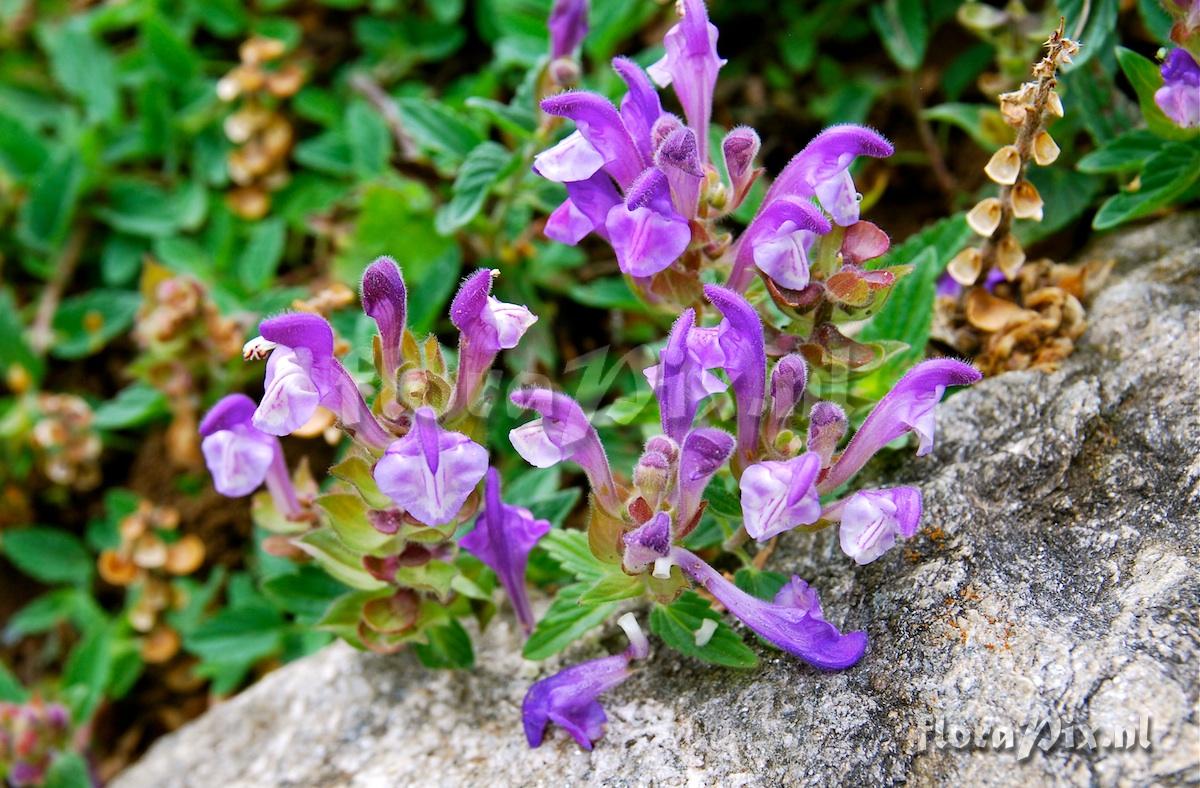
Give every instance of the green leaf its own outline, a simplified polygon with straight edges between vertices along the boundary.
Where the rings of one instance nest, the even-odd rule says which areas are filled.
[[[528,505],[529,510],[535,518],[547,520],[556,528],[561,528],[566,518],[574,509],[580,497],[580,492],[578,488],[569,488],[544,497]]]
[[[63,669],[62,684],[68,691],[73,720],[77,723],[82,723],[90,719],[101,702],[111,674],[112,658],[112,628],[106,624],[93,628],[72,651]]]
[[[479,213],[489,192],[515,157],[506,148],[492,141],[484,141],[470,152],[464,161],[453,184],[451,201],[438,211],[436,225],[439,233],[446,235],[466,225]]]
[[[0,547],[11,563],[27,575],[45,583],[86,583],[91,579],[93,565],[91,556],[78,538],[62,530],[46,527],[5,530],[0,537]]]
[[[321,528],[307,534],[295,541],[296,546],[314,558],[331,576],[353,588],[368,591],[376,591],[388,587],[385,583],[376,579],[363,569],[359,557],[345,546],[330,528]]]
[[[687,591],[669,606],[655,605],[650,616],[650,629],[669,647],[683,654],[709,663],[736,668],[752,668],[758,665],[758,656],[743,641],[739,635],[712,608],[708,601],[693,591]],[[705,620],[716,621],[716,628],[704,645],[697,645],[697,634]]]
[[[446,163],[458,165],[483,141],[478,133],[462,119],[459,114],[440,102],[427,98],[406,97],[398,99],[396,103],[406,129],[419,147],[433,154]]]
[[[923,0],[884,0],[870,5],[870,19],[891,58],[905,71],[915,71],[924,61],[929,35]]]
[[[593,605],[641,596],[644,590],[644,586],[641,576],[633,576],[620,572],[614,572],[598,580],[583,592],[578,603],[582,605]]]
[[[1077,164],[1077,170],[1090,174],[1126,172],[1140,169],[1148,160],[1163,148],[1163,141],[1151,132],[1139,129],[1121,135],[1102,147],[1084,156]]]
[[[360,100],[355,100],[347,107],[345,119],[345,135],[350,152],[353,169],[361,178],[370,178],[383,172],[386,168],[392,145],[392,139],[386,124],[378,112],[365,102]]]
[[[1118,63],[1137,94],[1140,109],[1150,131],[1162,138],[1170,140],[1187,140],[1196,138],[1200,134],[1200,130],[1181,128],[1163,113],[1154,100],[1154,93],[1164,84],[1158,65],[1132,50],[1117,46],[1116,55]]]
[[[21,320],[21,315],[10,290],[4,286],[0,291],[0,368],[7,370],[14,365],[19,366],[28,372],[35,382],[41,379],[44,369],[44,363],[31,350],[24,337],[24,326]]]
[[[537,624],[524,646],[523,657],[537,661],[545,659],[561,651],[588,631],[606,621],[617,608],[617,603],[605,603],[589,606],[581,604],[580,599],[587,587],[587,583],[577,583],[560,589],[546,614]]]
[[[16,677],[2,661],[0,661],[0,702],[13,703],[23,703],[28,699],[28,694]]]
[[[760,599],[772,602],[778,592],[788,581],[787,575],[775,572],[759,570],[749,567],[738,570],[735,574],[734,581],[738,588]]]
[[[511,505],[528,508],[539,500],[556,492],[561,484],[561,471],[558,465],[543,469],[539,468],[524,469],[514,478],[505,484],[503,492],[504,500]]]
[[[3,630],[5,639],[14,640],[30,635],[49,631],[63,621],[69,620],[88,624],[80,629],[88,628],[99,620],[94,617],[89,617],[80,622],[81,596],[86,597],[86,593],[77,588],[60,588],[41,595],[23,607],[10,618]],[[89,597],[86,603],[95,606]]]
[[[1200,179],[1200,144],[1170,143],[1147,161],[1141,174],[1137,190],[1124,192],[1110,197],[1100,208],[1093,220],[1093,228],[1099,230],[1111,228],[1148,214],[1169,204],[1184,193]]]
[[[84,105],[89,123],[106,122],[114,119],[118,106],[118,84],[115,59],[109,50],[90,33],[84,16],[75,16],[70,21],[55,28],[43,27],[41,38],[50,60],[51,71],[59,84],[71,95]]]
[[[249,292],[256,292],[268,286],[272,281],[283,257],[286,240],[286,226],[282,218],[268,218],[259,221],[252,226],[246,243],[238,257],[237,269],[240,282]]]
[[[174,31],[161,16],[155,14],[148,17],[143,24],[141,32],[141,43],[151,63],[160,71],[163,76],[179,85],[185,85],[199,70],[199,61],[189,44]]]
[[[343,544],[355,553],[371,554],[395,541],[394,538],[377,530],[368,519],[366,504],[359,495],[352,493],[329,493],[316,498],[317,505],[326,512],[327,520]]]
[[[5,169],[19,180],[33,175],[40,171],[50,157],[50,150],[41,137],[15,117],[0,112],[0,168]]]
[[[593,555],[589,547],[587,534],[582,531],[553,529],[538,543],[562,568],[581,580],[593,581],[620,569],[615,565],[602,562]]]
[[[960,103],[944,103],[923,110],[922,116],[928,119],[948,123],[961,129],[986,151],[994,151],[1003,145],[1012,141],[1012,130],[1006,126],[1000,111],[991,105]]]
[[[47,162],[35,177],[29,196],[21,207],[18,229],[20,239],[40,251],[49,251],[64,237],[74,215],[81,193],[85,173],[83,164],[77,153],[72,151],[64,153]]]
[[[740,524],[742,514],[740,501],[736,493],[729,491],[725,476],[719,475],[711,480],[705,489],[704,498],[709,504],[707,510],[713,514]]]
[[[136,383],[122,390],[111,400],[105,402],[96,409],[94,424],[99,429],[112,430],[140,426],[167,414],[169,410],[165,395],[160,391],[143,383]]]
[[[616,277],[605,277],[592,280],[584,284],[572,285],[567,293],[572,299],[584,305],[602,309],[622,310],[640,312],[645,312],[645,306],[630,289],[624,278]]]
[[[265,596],[280,609],[312,621],[321,618],[334,600],[348,591],[347,587],[330,576],[320,568],[310,565],[300,565],[295,572],[269,578],[263,582],[262,589]]]
[[[196,230],[203,224],[208,208],[207,194],[202,184],[196,181],[188,181],[173,191],[167,191],[154,184],[136,179],[126,178],[112,182],[109,187],[107,205],[95,209],[94,213],[116,230],[137,236],[163,238],[184,231]]]
[[[205,660],[227,662],[234,661],[251,663],[276,652],[281,644],[284,622],[278,611],[271,607],[262,605],[248,605],[240,607],[223,609],[196,627],[183,641],[188,650]]]
[[[50,351],[55,357],[70,359],[83,357],[98,351],[108,342],[122,333],[132,324],[140,303],[140,295],[133,291],[96,289],[65,300],[59,305],[52,322],[55,339]]]
[[[425,667],[433,669],[471,669],[474,665],[474,654],[469,634],[454,618],[444,624],[426,627],[424,631],[428,643],[413,643],[412,648],[418,658]]]
[[[42,784],[43,788],[89,788],[93,785],[90,775],[88,766],[83,756],[75,752],[64,752],[55,757],[47,770]]]

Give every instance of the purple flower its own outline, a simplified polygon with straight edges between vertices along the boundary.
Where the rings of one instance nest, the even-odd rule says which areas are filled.
[[[922,512],[922,498],[920,490],[914,487],[903,486],[893,488],[859,491],[828,507],[821,515],[823,519],[840,522],[839,537],[842,550],[858,564],[863,565],[875,560],[892,547],[897,536],[909,538],[915,534]]]
[[[823,619],[819,602],[807,585],[800,588],[794,584],[783,587],[772,605],[745,593],[697,556],[681,547],[671,549],[671,558],[687,574],[710,593],[734,615],[760,636],[785,651],[820,669],[838,670],[850,667],[859,661],[865,651],[867,640],[865,633],[860,631],[843,634]]]
[[[547,114],[565,117],[575,122],[579,134],[595,153],[601,157],[605,169],[623,189],[628,189],[648,163],[644,161],[636,145],[616,108],[605,97],[586,91],[568,91],[542,100],[541,107]],[[550,160],[555,162],[559,172],[583,172],[580,160],[592,161],[595,157],[576,141],[571,144],[568,154],[558,150],[569,138],[540,156],[553,152]],[[543,169],[535,158],[535,170],[544,177],[554,179]]]
[[[226,396],[216,403],[201,422],[199,432],[202,437],[201,447],[216,490],[227,497],[244,497],[265,483],[282,514],[289,515],[300,514],[300,506],[277,437],[260,431],[252,423],[256,405],[248,396],[238,393]]]
[[[763,541],[798,526],[815,523],[821,516],[821,507],[815,483],[821,468],[820,456],[812,451],[785,461],[765,461],[747,467],[740,478],[743,523],[748,534],[758,541]]]
[[[667,136],[656,149],[655,162],[658,169],[664,173],[669,184],[669,192],[675,209],[681,218],[695,216],[697,212],[701,185],[705,177],[699,154],[697,139],[693,131],[688,128],[679,128]]]
[[[662,59],[650,67],[649,75],[661,87],[673,86],[689,124],[697,139],[707,141],[712,107],[713,94],[719,71],[727,62],[716,53],[718,30],[709,20],[703,0],[683,0],[680,6],[682,17],[667,33],[664,39],[666,53]],[[707,151],[701,149],[701,161],[707,160]]]
[[[891,143],[874,131],[863,127],[848,124],[830,127],[816,136],[785,166],[765,196],[762,211],[777,199],[790,196],[807,199],[815,196],[837,225],[850,226],[858,220],[858,205],[857,194],[848,170],[857,156],[863,155],[880,158],[889,156],[895,151]]]
[[[727,433],[714,428],[702,428],[691,431],[684,439],[680,453],[678,485],[677,517],[680,537],[684,535],[694,526],[704,491],[711,478],[729,458],[734,448],[734,438]]]
[[[648,641],[631,613],[626,613],[618,620],[631,642],[623,653],[588,661],[561,671],[532,685],[526,694],[522,706],[523,725],[530,747],[538,747],[542,743],[547,725],[552,722],[566,729],[583,749],[591,750],[594,742],[602,738],[607,717],[597,697],[620,684],[631,675],[629,665],[632,660],[645,658],[649,651]]]
[[[832,402],[820,401],[813,405],[809,412],[809,424],[806,443],[807,450],[820,456],[822,469],[830,465],[837,446],[847,431],[848,420],[842,408]]]
[[[737,292],[743,291],[751,279],[751,263],[789,289],[802,282],[801,288],[809,282],[808,250],[814,237],[830,232],[830,222],[805,198],[783,197],[760,209],[751,223],[738,239],[733,250],[734,262],[728,283],[729,288]]]
[[[584,39],[588,29],[588,0],[554,0],[548,21],[551,43],[551,60],[570,56]]]
[[[392,258],[384,256],[376,259],[365,271],[361,283],[361,298],[364,312],[375,321],[380,335],[385,379],[386,384],[394,386],[397,371],[401,365],[401,345],[406,323],[407,298],[405,284],[396,263]]]
[[[733,193],[730,200],[730,210],[740,205],[757,177],[761,174],[762,170],[754,167],[753,163],[761,145],[759,136],[753,128],[746,126],[739,126],[730,131],[722,142],[722,152]]]
[[[786,428],[795,408],[803,397],[807,383],[807,366],[803,358],[797,355],[789,355],[781,358],[773,370],[770,383],[771,401],[765,432],[767,444],[773,444],[779,433]]]
[[[548,218],[544,231],[547,237],[574,246],[590,232],[595,232],[603,239],[610,240],[606,224],[610,210],[622,203],[622,199],[611,179],[603,172],[598,172],[583,180],[564,183],[569,196]]]
[[[320,406],[335,413],[346,429],[369,446],[382,450],[391,439],[368,409],[355,383],[333,353],[333,334],[329,322],[315,314],[297,313],[268,318],[260,324],[261,337],[248,343],[246,353],[248,358],[269,352],[263,397],[253,416],[253,425],[265,433],[280,436],[290,434],[308,422]]]
[[[1200,127],[1200,66],[1188,51],[1182,48],[1175,48],[1168,54],[1161,67],[1161,73],[1165,84],[1155,92],[1154,99],[1159,108],[1173,121],[1182,128],[1193,128]]]
[[[510,431],[509,438],[516,451],[528,462],[536,467],[547,468],[565,460],[579,464],[587,476],[593,493],[600,504],[611,513],[620,512],[621,506],[606,455],[598,435],[579,405],[569,396],[546,389],[533,389],[518,390],[510,395],[511,401],[519,407],[537,411],[541,417]]]
[[[499,473],[493,468],[488,470],[485,488],[485,508],[477,519],[474,529],[460,540],[460,545],[494,571],[508,594],[519,622],[527,634],[533,630],[534,620],[524,580],[529,554],[534,546],[552,527],[548,521],[535,519],[527,509],[502,503]]]
[[[459,363],[449,416],[460,414],[470,407],[478,392],[499,351],[515,347],[528,329],[538,319],[524,306],[503,302],[490,295],[492,282],[498,271],[481,269],[464,281],[451,304],[450,311],[451,322],[460,330]]]
[[[691,230],[686,218],[674,209],[669,179],[660,168],[648,168],[642,172],[628,189],[624,203],[612,206],[606,220],[606,226],[621,272],[637,277],[649,277],[669,267],[687,248],[691,240]]]
[[[622,122],[637,146],[644,162],[649,163],[654,160],[654,154],[661,141],[654,138],[653,129],[663,115],[662,105],[657,92],[643,69],[630,59],[618,57],[612,61],[612,68],[627,85],[627,92],[620,103],[620,114]]]
[[[752,306],[737,293],[716,285],[704,285],[704,294],[724,317],[718,331],[719,344],[725,360],[724,368],[730,379],[737,408],[737,442],[739,458],[743,466],[752,460],[758,451],[760,418],[764,401],[766,378],[766,359],[762,323]]]
[[[672,540],[672,523],[670,515],[665,512],[660,512],[640,526],[626,533],[622,538],[624,549],[622,564],[626,572],[637,574],[645,571],[649,565],[655,564],[655,576],[661,575],[657,562],[666,560],[669,554]],[[669,562],[668,560],[666,576],[669,577]]]
[[[420,522],[430,526],[438,526],[454,521],[461,508],[489,467],[487,451],[463,434],[442,429],[432,408],[426,406],[415,410],[411,429],[405,436],[393,442],[375,466],[373,475],[381,491]]]
[[[817,486],[821,493],[831,492],[858,472],[875,453],[892,441],[909,431],[915,432],[919,439],[917,455],[922,456],[932,451],[935,426],[934,410],[947,387],[969,385],[980,380],[981,374],[970,365],[953,359],[935,359],[920,363],[903,376],[879,402],[855,434],[837,461]]]
[[[712,394],[723,392],[726,388],[725,383],[707,370],[723,365],[724,356],[715,340],[716,334],[694,327],[695,311],[688,308],[675,322],[660,356],[660,363],[644,370],[644,375],[651,386],[659,403],[662,428],[664,433],[678,444],[692,427],[700,402]]]

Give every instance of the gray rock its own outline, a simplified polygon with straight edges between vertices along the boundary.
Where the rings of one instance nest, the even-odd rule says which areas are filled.
[[[1200,678],[1200,419],[1200,247],[1200,217],[1191,214],[1105,238],[1094,251],[1118,258],[1121,275],[1096,298],[1081,348],[1057,374],[1011,373],[952,397],[939,412],[939,441],[933,456],[872,468],[882,481],[920,484],[926,496],[924,528],[916,538],[869,566],[856,567],[838,553],[832,534],[785,536],[771,566],[800,574],[820,589],[829,619],[846,628],[866,628],[872,643],[860,666],[828,675],[764,649],[762,669],[743,673],[702,666],[659,647],[643,671],[607,697],[608,733],[592,753],[583,752],[560,730],[532,752],[523,741],[518,706],[530,681],[564,664],[612,650],[617,638],[578,644],[561,660],[542,666],[520,660],[517,638],[502,615],[478,641],[478,668],[470,673],[429,673],[409,658],[361,655],[340,644],[278,671],[160,743],[116,781],[116,786],[499,784],[728,785],[930,783],[1001,785],[1056,783],[1111,785],[1183,784],[1200,780]],[[1081,748],[1064,743],[1026,753],[940,746],[936,732],[920,733],[940,718],[945,739],[959,726],[1025,725],[1041,720],[1096,729],[1104,736],[1148,722],[1150,746]]]

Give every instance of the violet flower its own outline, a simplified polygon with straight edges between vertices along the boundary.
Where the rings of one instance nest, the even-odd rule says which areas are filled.
[[[527,635],[533,630],[534,620],[525,582],[525,574],[530,551],[551,528],[549,521],[535,519],[529,510],[501,502],[500,474],[493,467],[487,471],[484,507],[472,531],[461,538],[458,544],[494,571],[510,598],[517,618]]]
[[[743,523],[749,535],[760,542],[798,526],[815,523],[821,516],[821,507],[815,483],[821,468],[820,454],[811,451],[785,461],[766,461],[754,464],[745,469],[740,480]]]
[[[559,58],[571,56],[584,38],[588,30],[588,0],[555,0],[548,19],[551,44],[551,59],[555,61]]]
[[[726,170],[729,176],[733,194],[730,198],[731,210],[741,204],[757,177],[761,174],[762,170],[753,166],[754,161],[759,151],[761,144],[759,136],[753,128],[746,126],[740,126],[731,130],[722,141],[722,152]]]
[[[354,381],[334,355],[333,332],[328,322],[317,314],[295,313],[269,318],[260,324],[260,337],[247,344],[245,354],[249,359],[270,352],[266,370],[264,395],[253,416],[253,425],[265,433],[280,436],[290,434],[308,422],[321,406],[333,412],[348,431],[371,448],[383,449],[392,438],[379,424],[366,405]]]
[[[682,570],[758,635],[785,651],[820,669],[827,670],[845,669],[857,663],[865,651],[867,640],[865,633],[860,631],[840,633],[836,627],[824,620],[816,594],[805,585],[800,590],[796,585],[784,586],[772,604],[744,592],[697,556],[682,547],[672,547],[671,558]]]
[[[664,36],[665,56],[648,69],[651,78],[661,87],[673,87],[689,124],[697,139],[707,141],[711,115],[713,95],[719,71],[726,63],[717,53],[718,30],[709,20],[703,0],[685,0],[679,5],[681,18]],[[706,160],[706,150],[700,152],[701,161]]]
[[[723,366],[730,379],[737,408],[737,449],[740,462],[744,465],[752,461],[758,451],[760,418],[764,402],[766,379],[766,360],[762,322],[754,308],[739,294],[717,285],[704,285],[704,293],[724,318],[718,329],[718,341],[725,360]]]
[[[622,653],[587,661],[563,670],[532,685],[525,695],[522,706],[523,724],[529,746],[535,748],[541,745],[547,725],[552,722],[564,728],[584,750],[591,750],[595,741],[602,738],[607,717],[597,697],[617,686],[632,674],[629,665],[634,659],[643,659],[649,654],[649,644],[632,613],[626,613],[618,621],[631,643]]]
[[[821,216],[819,221],[805,208],[814,196],[837,225],[847,227],[856,223],[859,217],[858,195],[848,170],[858,156],[887,157],[895,150],[886,139],[870,129],[852,125],[839,125],[827,129],[816,136],[785,166],[768,191],[756,215],[735,244],[735,260],[727,286],[740,292],[749,284],[752,262],[767,266],[767,275],[784,277],[780,284],[797,289],[807,283],[808,272],[807,253],[812,236],[829,232],[829,224]]]
[[[634,575],[645,571],[649,565],[655,564],[654,573],[656,577],[661,576],[669,577],[669,563],[668,558],[672,540],[672,521],[668,512],[660,512],[640,526],[626,533],[622,538],[624,546],[622,565],[626,572]],[[665,561],[666,570],[665,574],[660,568],[659,561]]]
[[[797,355],[788,355],[779,360],[772,371],[770,383],[771,402],[764,431],[767,445],[773,444],[780,432],[786,428],[795,408],[802,400],[807,384],[807,366],[803,358]]]
[[[936,359],[922,362],[905,374],[877,404],[837,460],[818,484],[818,492],[830,493],[857,473],[876,452],[908,431],[915,432],[919,439],[917,455],[922,456],[932,451],[935,427],[935,408],[947,387],[973,384],[981,378],[981,373],[968,364],[952,359]]]
[[[713,428],[702,428],[691,431],[684,440],[680,452],[678,475],[676,510],[679,530],[676,536],[683,536],[696,525],[704,490],[715,473],[727,462],[734,449],[735,439],[726,432]]]
[[[687,248],[691,239],[691,231],[686,218],[677,212],[673,205],[668,177],[660,168],[650,168],[643,171],[628,189],[625,202],[612,207],[606,220],[606,225],[619,267],[624,272],[636,277],[648,277],[669,267]]]
[[[375,466],[373,476],[381,491],[417,520],[429,526],[437,526],[452,522],[489,467],[487,451],[463,434],[442,429],[432,408],[425,406],[414,411],[412,427],[405,436],[393,442]]]
[[[298,516],[301,508],[277,437],[259,430],[252,422],[256,407],[254,401],[242,393],[229,394],[217,402],[200,423],[201,449],[217,491],[228,497],[244,497],[265,483],[280,512],[286,516]]]
[[[874,561],[893,546],[898,535],[908,539],[915,534],[922,514],[922,498],[920,490],[914,487],[903,486],[893,488],[858,491],[828,507],[820,514],[823,519],[840,522],[839,537],[842,550],[860,566]]]
[[[569,396],[546,389],[533,388],[515,391],[510,396],[511,402],[524,409],[537,411],[541,417],[509,431],[509,439],[516,451],[528,462],[536,467],[547,468],[564,461],[572,461],[579,465],[587,476],[593,493],[600,504],[610,512],[620,512],[621,505],[605,452],[598,435],[579,405]]]
[[[499,351],[515,347],[524,334],[538,320],[527,307],[500,301],[490,294],[493,277],[500,275],[498,271],[481,269],[464,281],[450,306],[451,322],[460,330],[459,359],[454,392],[447,416],[451,418],[465,411],[474,400]]]
[[[820,456],[822,469],[830,466],[837,446],[847,431],[848,419],[843,409],[832,402],[818,401],[809,409],[809,424],[806,442],[807,450]]]
[[[659,405],[663,433],[678,443],[692,427],[700,402],[712,394],[726,391],[726,385],[708,370],[723,365],[724,355],[715,339],[716,334],[694,327],[695,311],[689,308],[676,321],[660,354],[660,363],[646,368],[643,373],[653,390]]]
[[[405,283],[395,261],[391,257],[383,256],[376,259],[364,272],[361,282],[361,299],[364,313],[373,319],[377,326],[380,335],[385,383],[395,386],[396,371],[401,367],[401,346],[406,324],[407,298]]]
[[[1182,128],[1193,128],[1200,127],[1200,66],[1188,51],[1182,48],[1176,48],[1169,53],[1161,66],[1161,74],[1164,80],[1164,85],[1155,92],[1154,99],[1159,108],[1174,122]]]

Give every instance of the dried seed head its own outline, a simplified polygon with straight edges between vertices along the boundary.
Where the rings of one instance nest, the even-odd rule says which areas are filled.
[[[956,282],[965,287],[973,285],[982,271],[982,253],[978,248],[968,247],[957,254],[950,262],[947,267],[947,271]]]
[[[132,561],[113,550],[108,549],[101,552],[97,562],[98,573],[105,582],[117,586],[126,586],[132,584],[138,576],[139,572],[137,567]]]
[[[167,662],[178,653],[181,644],[180,637],[175,630],[165,625],[159,625],[146,635],[141,644],[141,655],[144,661],[150,664],[161,664]]]
[[[1036,83],[1028,82],[1015,91],[1004,93],[999,96],[1001,113],[1006,123],[1013,127],[1020,127],[1026,120],[1028,112],[1032,108],[1036,93]]]
[[[1017,238],[1009,233],[996,247],[996,264],[1007,280],[1012,281],[1024,263],[1026,255]]]
[[[232,212],[243,219],[251,221],[259,219],[266,215],[269,210],[271,201],[270,196],[265,190],[256,186],[247,186],[235,189],[227,194],[227,204]]]
[[[977,329],[989,332],[998,332],[1015,323],[1024,322],[1037,317],[1037,313],[1022,308],[1010,301],[992,295],[982,288],[974,288],[966,295],[965,312],[968,322]]]
[[[205,547],[201,539],[193,534],[188,534],[168,546],[165,568],[169,573],[176,575],[186,575],[190,574],[200,567],[204,560],[205,554]]]
[[[286,50],[286,44],[281,40],[258,36],[254,36],[242,43],[239,49],[239,56],[244,64],[256,64],[277,59],[283,55]]]
[[[1033,144],[1033,153],[1035,162],[1041,166],[1046,166],[1054,162],[1058,158],[1060,151],[1059,147],[1047,131],[1041,130],[1035,138]]]
[[[1001,220],[1002,208],[1000,200],[994,197],[990,197],[979,202],[967,215],[967,221],[972,230],[980,236],[989,237],[997,228]]]
[[[1020,173],[1022,161],[1017,148],[1013,145],[1005,145],[994,153],[985,168],[985,172],[993,182],[1003,185],[1011,185],[1015,183]]]
[[[1028,181],[1022,181],[1015,186],[1012,192],[1012,208],[1014,217],[1022,219],[1032,219],[1036,221],[1041,221],[1043,217],[1043,202],[1036,188]]]
[[[1050,113],[1056,117],[1061,118],[1065,115],[1064,107],[1060,96],[1055,90],[1051,90],[1048,97],[1047,104],[1047,108]]]
[[[282,67],[266,76],[266,86],[268,91],[277,98],[287,98],[298,92],[305,82],[305,74],[303,68],[297,63],[288,63]]]

